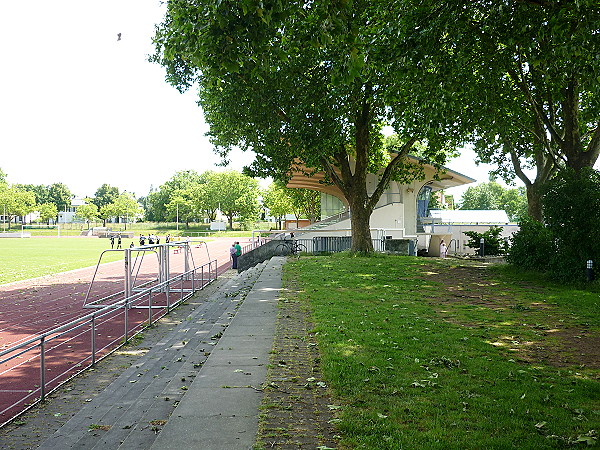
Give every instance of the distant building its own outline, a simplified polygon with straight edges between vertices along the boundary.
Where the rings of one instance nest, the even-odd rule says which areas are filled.
[[[427,248],[429,256],[438,256],[440,243],[442,239],[447,243],[449,254],[474,254],[478,251],[467,246],[469,239],[463,232],[468,231],[475,231],[479,233],[486,232],[492,225],[502,228],[501,237],[507,239],[519,229],[518,225],[510,222],[507,213],[503,210],[430,210],[429,217],[423,220],[424,233],[419,236],[419,248]]]
[[[432,222],[427,216],[430,199],[436,192],[453,187],[473,183],[474,179],[447,168],[438,169],[431,165],[423,163],[416,157],[407,157],[407,163],[421,165],[424,175],[423,180],[415,180],[406,184],[391,180],[387,188],[380,198],[370,217],[371,235],[374,241],[381,242],[385,239],[394,239],[409,240],[411,244],[410,248],[416,251],[418,242],[419,246],[429,244],[428,238],[421,243],[421,235],[427,234],[423,224]],[[323,236],[350,236],[351,224],[349,204],[338,187],[325,181],[325,173],[317,173],[310,177],[304,176],[305,170],[298,169],[293,175],[287,186],[291,188],[303,188],[321,191],[321,221],[298,230],[302,239],[311,239]],[[369,194],[374,192],[379,181],[380,174],[368,174],[366,187]],[[441,197],[445,202],[447,197]],[[351,166],[355,163],[351,160]]]
[[[75,198],[71,200],[71,205],[63,211],[58,212],[58,223],[84,223],[85,219],[76,216],[76,208],[85,204],[86,204],[85,199]]]

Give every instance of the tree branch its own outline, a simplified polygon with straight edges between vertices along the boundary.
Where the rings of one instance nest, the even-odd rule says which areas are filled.
[[[348,187],[344,180],[350,179],[347,176],[351,177],[351,173],[347,159],[348,158],[341,158],[340,152],[337,152],[335,157],[334,157],[340,166],[340,170],[342,173],[342,179],[335,170],[335,167],[324,157],[321,158],[321,163],[326,173],[331,179],[334,184],[340,189],[346,198],[349,191]]]
[[[402,148],[390,162],[386,167],[375,190],[369,199],[367,207],[374,208],[379,199],[387,187],[390,181],[395,168],[408,154],[418,139],[415,135],[404,144]]]
[[[520,160],[514,148],[505,142],[504,146],[509,148],[508,152],[510,156],[516,176],[527,186],[531,186],[532,184],[531,180],[527,176],[523,171],[521,165]]]
[[[600,121],[599,121],[592,135],[590,142],[587,147],[586,152],[590,152],[589,159],[590,163],[595,162],[600,156]]]

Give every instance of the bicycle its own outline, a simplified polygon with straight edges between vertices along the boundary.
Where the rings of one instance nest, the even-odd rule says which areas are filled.
[[[307,247],[303,244],[296,241],[284,241],[276,246],[276,255],[283,256],[292,255],[299,256],[299,254],[307,252]]]

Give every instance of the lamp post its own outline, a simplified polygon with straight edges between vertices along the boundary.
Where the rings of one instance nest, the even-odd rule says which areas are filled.
[[[586,276],[588,281],[594,281],[595,278],[594,273],[593,266],[593,262],[591,259],[587,261],[586,266]]]
[[[480,247],[479,252],[481,257],[484,257],[485,254],[484,249],[485,244],[485,240],[482,236],[482,238],[480,238]]]

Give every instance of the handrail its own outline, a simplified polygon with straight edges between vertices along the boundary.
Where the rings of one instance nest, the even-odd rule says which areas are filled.
[[[128,311],[132,306],[137,308],[141,307],[149,309],[148,326],[153,324],[152,308],[162,308],[164,313],[153,319],[158,320],[176,306],[216,279],[218,275],[217,259],[193,268],[123,299],[52,329],[39,334],[7,349],[0,351],[0,366],[22,355],[40,347],[40,353],[34,356],[40,358],[40,383],[38,388],[30,391],[3,411],[5,411],[16,406],[32,395],[39,391],[39,397],[32,402],[24,409],[4,423],[0,424],[0,428],[8,423],[28,409],[34,404],[45,399],[48,394],[64,384],[68,379],[62,380],[48,392],[46,392],[47,384],[53,382],[71,372],[71,367],[58,374],[48,383],[45,379],[45,370],[46,356],[53,348],[46,348],[47,344],[83,327],[91,326],[91,354],[84,355],[78,364],[91,358],[91,363],[77,373],[94,366],[97,361],[96,354],[110,346],[124,336],[124,341],[102,357],[106,356],[128,342],[130,331],[140,327],[136,325],[130,329],[128,321]],[[96,320],[122,309],[125,313],[125,327],[122,334],[118,336],[101,349],[96,349],[96,339],[95,324]],[[177,302],[170,304],[169,291],[171,286],[178,283],[181,285],[181,292]],[[165,292],[167,303],[163,306],[152,306],[152,294]],[[191,279],[192,284],[190,290],[184,290],[183,282]],[[148,296],[148,306],[134,306],[141,301],[144,301]],[[196,277],[200,273],[202,278],[201,283],[196,283]],[[208,279],[203,278],[208,271]],[[143,330],[139,329],[135,334]],[[60,347],[60,343],[54,348]],[[12,371],[12,367],[6,371]],[[2,358],[7,355],[11,356]]]

